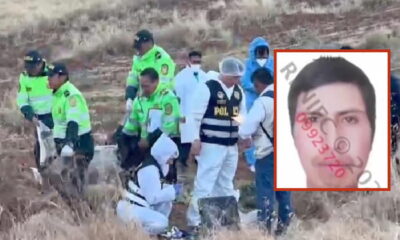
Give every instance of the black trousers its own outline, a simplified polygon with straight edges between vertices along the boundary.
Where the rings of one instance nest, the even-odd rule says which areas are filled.
[[[35,130],[35,138],[34,153],[34,157],[36,165],[39,170],[40,166],[40,146],[36,129]],[[38,119],[45,124],[48,128],[53,129],[54,125],[53,118],[52,120],[52,116],[49,112],[49,114],[37,115]]]
[[[91,132],[90,132],[80,136],[77,142],[74,147],[75,154],[79,155],[84,156],[85,159],[87,163],[91,163],[89,162],[93,159],[94,153],[94,141]],[[57,154],[60,155],[61,151],[65,144],[67,140],[65,139],[56,138],[54,139],[57,151]]]
[[[188,166],[187,162],[189,155],[191,147],[191,143],[181,143],[182,144],[178,145],[179,147],[179,153],[180,155],[179,160],[181,164],[185,167],[186,167]]]

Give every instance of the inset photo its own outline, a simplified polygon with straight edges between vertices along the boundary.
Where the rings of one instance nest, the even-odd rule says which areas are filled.
[[[390,191],[390,73],[390,50],[275,50],[276,67],[275,72],[275,136],[276,140],[275,157],[275,190],[320,190],[345,191],[370,190]]]

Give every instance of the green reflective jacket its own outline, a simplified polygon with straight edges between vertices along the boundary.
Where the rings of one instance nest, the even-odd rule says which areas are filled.
[[[79,127],[78,131],[78,135],[80,136],[91,131],[91,127],[89,111],[86,101],[84,97],[80,91],[71,83],[67,80],[54,94],[54,102],[52,110],[52,115],[54,122],[54,131],[53,129],[54,138],[59,138],[63,139],[66,137],[66,133],[68,122],[73,121],[77,122]]]
[[[165,88],[160,83],[154,93],[149,98],[140,96],[136,97],[134,101],[131,114],[123,129],[124,133],[131,136],[139,136],[139,132],[141,138],[147,138],[149,132],[151,132],[156,129],[152,129],[151,122],[159,122],[161,126],[160,130],[171,137],[175,137],[179,136],[179,122],[180,112],[178,99],[171,90]]]
[[[130,72],[126,81],[127,87],[132,86],[139,89],[139,78],[141,71],[147,68],[152,67],[158,72],[160,81],[165,86],[172,90],[174,86],[173,82],[175,74],[175,69],[176,65],[168,53],[162,48],[156,45],[151,49],[141,57],[136,55],[133,57],[132,68]]]
[[[53,97],[52,89],[49,88],[48,83],[47,70],[46,70],[39,76],[30,76],[25,72],[21,73],[19,79],[19,90],[17,96],[17,104],[20,109],[25,106],[31,106],[34,113],[38,115],[47,114],[51,112]]]

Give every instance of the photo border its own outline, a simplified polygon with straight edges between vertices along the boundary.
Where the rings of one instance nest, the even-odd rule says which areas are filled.
[[[391,60],[391,54],[389,49],[339,49],[274,49],[274,61],[275,59],[274,68],[274,149],[274,191],[391,191],[391,146],[390,142],[391,130],[391,82],[390,80],[391,76],[390,72],[391,66],[390,58]],[[388,136],[387,134],[388,158],[388,188],[277,188],[277,147],[277,143],[278,131],[276,118],[277,104],[278,95],[277,88],[278,84],[277,77],[277,53],[280,52],[302,52],[306,53],[315,52],[325,53],[328,52],[336,52],[340,53],[347,52],[356,52],[383,53],[381,52],[387,53],[388,63],[387,82],[388,80],[388,95],[387,93],[388,101],[388,121],[387,128]]]

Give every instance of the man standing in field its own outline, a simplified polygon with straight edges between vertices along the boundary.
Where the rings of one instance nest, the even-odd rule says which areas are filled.
[[[19,89],[17,97],[17,104],[25,118],[36,125],[40,125],[52,129],[54,125],[51,113],[53,98],[52,90],[48,86],[48,82],[47,69],[45,60],[38,51],[30,51],[24,56],[25,71],[20,74],[19,81]],[[34,154],[36,165],[40,170],[40,147],[37,134],[35,134],[36,140],[34,150]]]

